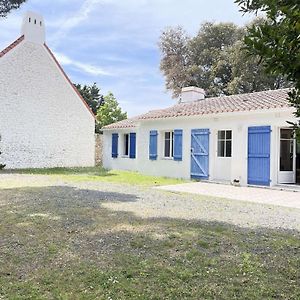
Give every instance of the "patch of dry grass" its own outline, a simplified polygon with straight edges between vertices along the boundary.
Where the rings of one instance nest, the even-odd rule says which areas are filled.
[[[0,299],[173,299],[300,299],[300,282],[300,248],[299,233],[267,230],[262,229],[252,230],[221,224],[165,219],[141,219],[129,213],[109,211],[101,205],[107,198],[104,192],[81,190],[68,187],[32,187],[18,189],[0,190],[0,199],[3,204],[0,208]],[[125,195],[114,193],[114,201],[135,201],[136,195]]]

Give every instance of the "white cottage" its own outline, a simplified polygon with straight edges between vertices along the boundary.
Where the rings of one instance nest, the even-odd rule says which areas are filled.
[[[266,186],[280,184],[300,184],[300,145],[295,142],[293,131],[286,121],[295,121],[294,110],[287,101],[288,90],[284,89],[212,98],[205,98],[204,90],[193,87],[183,88],[181,102],[169,108],[151,111],[143,115],[107,126],[104,130],[104,167],[110,169],[132,170],[151,175],[181,178],[229,182],[236,182],[242,185],[261,185]]]
[[[20,37],[0,53],[0,152],[0,163],[5,163],[7,168],[33,168],[56,167],[94,166],[95,146],[94,132],[95,120],[93,114],[88,107],[69,79],[45,42],[45,22],[41,16],[29,11],[24,18]]]

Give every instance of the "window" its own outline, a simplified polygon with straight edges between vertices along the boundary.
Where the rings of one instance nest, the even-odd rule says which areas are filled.
[[[169,131],[164,133],[164,157],[167,158],[173,158],[174,154],[174,133],[173,131]]]
[[[230,130],[220,130],[222,131],[218,131],[218,146],[217,153],[218,157],[231,157],[232,155],[232,131]]]
[[[129,134],[124,134],[124,150],[123,152],[124,156],[129,156],[129,143],[130,145],[129,138]]]
[[[281,129],[280,132],[280,171],[293,171],[294,167],[294,131],[291,129]]]

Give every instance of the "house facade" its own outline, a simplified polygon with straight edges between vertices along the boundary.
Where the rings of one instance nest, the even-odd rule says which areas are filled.
[[[21,34],[17,40],[0,53],[0,106],[0,152],[0,163],[6,164],[7,169],[19,168],[72,167],[94,166],[95,158],[95,143],[94,132],[95,120],[93,115],[69,79],[45,42],[45,23],[41,16],[30,11],[24,17]]]
[[[103,162],[105,168],[112,169],[132,170],[151,175],[190,179],[194,179],[236,183],[244,186],[249,185],[255,185],[270,186],[278,184],[300,184],[300,146],[294,138],[293,131],[287,121],[296,121],[295,117],[287,99],[288,89],[212,98],[206,98],[202,89],[192,87],[183,89],[182,102],[169,108],[153,111],[137,117],[107,126],[104,130],[104,152]]]

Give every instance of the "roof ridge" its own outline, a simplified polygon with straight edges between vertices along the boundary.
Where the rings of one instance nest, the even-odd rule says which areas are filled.
[[[292,88],[281,88],[279,89],[272,89],[260,91],[249,92],[245,93],[241,93],[229,95],[223,95],[219,96],[207,97],[202,100],[191,102],[183,102],[173,105],[173,106],[177,105],[186,104],[197,103],[204,100],[204,101],[207,100],[224,99],[235,97],[239,97],[244,96],[246,97],[251,95],[251,96],[262,93],[268,93],[284,91],[290,90]]]
[[[13,49],[18,45],[24,40],[24,35],[23,35],[20,37],[4,49],[1,51],[0,52],[0,58],[2,57]]]

